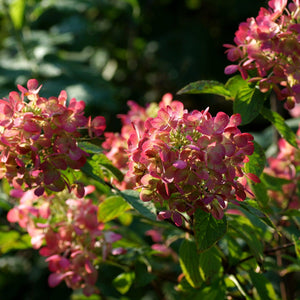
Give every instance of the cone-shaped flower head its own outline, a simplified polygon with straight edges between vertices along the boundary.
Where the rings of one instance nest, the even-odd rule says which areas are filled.
[[[250,134],[241,132],[237,127],[241,122],[240,115],[236,114],[230,117],[221,111],[214,118],[209,114],[208,110],[187,112],[181,102],[175,101],[157,111],[157,118],[149,118],[145,123],[145,129],[143,133],[137,131],[133,132],[128,142],[129,146],[129,170],[126,176],[133,177],[137,183],[137,187],[141,189],[140,197],[144,201],[153,201],[162,205],[167,210],[159,215],[162,219],[172,217],[176,224],[180,225],[182,221],[182,212],[191,215],[199,208],[212,213],[215,218],[222,218],[227,205],[228,201],[244,200],[246,197],[245,188],[237,179],[244,176],[243,166],[248,156],[254,152],[253,138]],[[252,173],[250,177],[258,180]]]

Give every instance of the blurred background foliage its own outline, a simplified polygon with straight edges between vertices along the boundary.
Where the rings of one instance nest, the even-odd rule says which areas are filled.
[[[116,129],[119,124],[115,118],[116,114],[127,110],[126,102],[129,98],[143,104],[153,101],[159,101],[162,95],[167,92],[174,94],[187,83],[202,79],[212,79],[224,82],[228,79],[223,70],[228,63],[222,44],[232,42],[239,23],[248,17],[256,15],[263,1],[215,0],[184,0],[180,1],[162,0],[36,0],[2,0],[0,8],[1,31],[0,36],[0,97],[6,96],[10,90],[16,90],[16,84],[23,84],[30,78],[37,78],[44,86],[45,96],[58,95],[61,89],[66,89],[70,97],[85,100],[88,106],[88,113],[105,115],[108,120],[109,128]],[[195,107],[195,100],[198,108],[204,108],[209,104],[213,113],[220,110],[220,105],[224,106],[225,111],[231,109],[231,103],[224,103],[223,99],[202,95],[197,97],[187,96],[176,96],[188,107]]]
[[[182,100],[187,108],[205,109],[208,104],[213,114],[221,110],[231,114],[232,103],[226,103],[221,97],[206,95],[175,95],[177,91],[190,82],[205,79],[210,79],[224,82],[228,79],[223,71],[228,62],[224,53],[223,43],[231,43],[239,23],[251,16],[256,16],[260,6],[264,5],[268,1],[236,0],[184,0],[178,1],[163,0],[0,0],[0,98],[7,97],[9,92],[16,89],[17,84],[25,84],[28,79],[35,78],[44,85],[43,96],[57,96],[63,88],[68,92],[69,98],[73,97],[87,102],[87,115],[104,115],[107,119],[109,130],[119,130],[120,124],[115,115],[127,111],[126,101],[132,99],[143,105],[152,101],[159,101],[164,93],[171,92],[177,99]],[[14,228],[6,223],[6,214],[9,208],[6,199],[7,195],[3,192],[0,196],[0,224],[2,232],[12,231],[9,241],[7,234],[0,234],[0,297],[7,300],[16,299],[28,300],[43,299],[69,299],[71,292],[63,284],[53,290],[47,287],[47,265],[35,251],[28,249],[29,243],[18,228]],[[80,299],[74,294],[71,299]]]

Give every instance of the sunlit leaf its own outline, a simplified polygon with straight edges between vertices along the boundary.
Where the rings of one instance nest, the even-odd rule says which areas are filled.
[[[139,194],[137,191],[131,190],[125,190],[118,193],[135,209],[143,216],[147,218],[152,220],[156,220],[157,218],[156,211],[155,207],[152,202],[144,202],[140,199]]]
[[[203,281],[200,274],[199,264],[199,260],[196,245],[194,241],[188,240],[187,241],[186,239],[182,241],[179,251],[179,260],[181,268],[185,277],[188,282],[192,287],[196,288],[200,287]]]
[[[93,165],[88,162],[86,162],[84,166],[81,169],[82,172],[87,176],[91,178],[96,181],[99,188],[104,194],[109,194],[110,192],[110,188],[102,178],[98,175],[99,173],[94,169]]]
[[[229,90],[225,87],[225,85],[219,82],[210,80],[203,80],[199,81],[193,82],[182,88],[179,92],[178,90],[178,94],[213,94],[225,97],[226,98],[230,98],[231,94]]]
[[[132,207],[120,196],[109,196],[111,197],[107,197],[104,201],[100,203],[98,213],[98,220],[101,222],[107,222],[116,218]]]
[[[228,278],[232,281],[237,288],[244,298],[244,299],[248,300],[252,300],[247,294],[244,289],[241,285],[239,281],[236,277],[235,275],[231,274]]]
[[[205,212],[201,209],[197,209],[194,216],[194,227],[195,239],[198,251],[201,252],[207,250],[223,237],[227,230],[227,226],[226,215],[220,220],[215,219],[210,213]]]
[[[211,284],[207,285],[203,285],[200,289],[196,290],[190,294],[183,298],[183,299],[188,300],[194,300],[198,299],[205,300],[215,300],[226,299],[226,286],[225,286],[222,278],[218,279],[220,280],[217,280]]]
[[[249,86],[246,86],[241,89],[237,91],[237,94],[235,99],[233,103],[233,109],[234,113],[238,113],[241,115],[242,121],[242,125],[248,124],[249,123],[255,119],[259,114],[266,98],[266,94],[260,92],[257,88],[253,88]]]
[[[259,177],[263,171],[266,163],[266,157],[263,149],[259,144],[254,141],[254,152],[253,154],[248,156],[249,160],[245,165],[244,168],[247,174],[248,173],[252,173],[258,176]]]
[[[32,246],[30,242],[30,236],[26,234],[22,235],[19,232],[12,230],[8,232],[0,232],[0,253],[5,253],[11,250],[15,250],[31,248]]]
[[[133,272],[124,272],[126,273],[122,273],[119,275],[113,280],[113,284],[116,289],[122,294],[125,294],[130,288],[135,278],[135,273]]]
[[[297,256],[298,259],[300,259],[300,239],[295,236],[293,236],[293,241],[295,245],[295,252]]]
[[[272,285],[263,274],[257,273],[252,270],[249,270],[249,274],[252,282],[260,298],[260,299],[269,300],[277,300],[278,298],[278,294],[277,296]]]
[[[288,184],[292,182],[291,181],[287,179],[278,177],[272,176],[266,173],[263,173],[261,177],[261,181],[266,185],[267,189],[271,190],[278,191],[282,192],[282,185]]]
[[[105,177],[111,177],[115,178],[119,181],[122,181],[124,176],[122,172],[112,164],[112,162],[103,154],[99,153],[91,156],[86,163],[81,169],[85,174],[98,181],[98,182],[105,183],[104,180]]]
[[[267,225],[276,230],[276,227],[268,215],[263,212],[256,201],[252,200],[246,200],[240,203],[240,207],[241,207],[247,211],[254,216],[258,218]]]
[[[260,203],[262,207],[266,207],[269,201],[269,198],[268,191],[264,183],[263,182],[257,183],[255,183],[251,181],[249,181],[249,183],[252,193],[254,193],[254,194],[256,201]]]
[[[73,293],[71,296],[70,300],[101,300],[101,297],[99,295],[95,294],[88,296],[83,295],[85,294],[79,293]]]
[[[237,75],[232,77],[226,82],[225,87],[230,91],[232,99],[233,100],[235,99],[239,91],[240,90],[246,87],[248,87],[248,82],[241,77],[240,75]]]
[[[102,153],[103,149],[101,147],[90,142],[84,141],[82,141],[78,143],[78,146],[85,151],[89,153],[93,153],[94,154],[98,153]]]
[[[261,228],[258,227],[253,225],[248,219],[243,216],[235,215],[236,216],[232,216],[232,218],[229,224],[230,232],[230,234],[238,238],[240,238],[246,242],[251,252],[254,256],[257,261],[261,261],[263,256],[263,247],[261,238],[262,232]]]
[[[199,264],[201,277],[208,283],[215,279],[220,275],[220,271],[222,266],[222,261],[221,256],[216,247],[212,247],[209,249],[199,254],[198,253],[199,259]]]
[[[281,116],[276,112],[271,110],[264,107],[261,107],[260,112],[262,116],[272,123],[277,130],[281,136],[283,138],[290,144],[295,147],[298,148],[296,135],[292,130],[285,122],[284,118]]]
[[[117,180],[121,182],[122,181],[124,176],[122,172],[112,164],[112,162],[103,154],[100,153],[98,154],[93,155],[92,160],[90,161],[94,169],[99,169],[100,167],[103,171],[104,170],[113,177],[117,179]]]
[[[13,0],[10,5],[9,8],[9,12],[13,23],[15,28],[17,29],[21,29],[23,27],[25,10],[26,4],[26,0]]]

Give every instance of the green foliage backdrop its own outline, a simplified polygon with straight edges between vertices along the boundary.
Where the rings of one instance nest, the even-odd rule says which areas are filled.
[[[261,5],[260,1],[218,0],[186,0],[182,1],[162,0],[27,0],[1,0],[0,5],[0,97],[4,97],[19,84],[23,85],[31,78],[35,78],[45,85],[44,96],[56,95],[65,88],[69,95],[87,103],[87,114],[106,116],[109,130],[117,130],[120,126],[114,115],[127,110],[126,102],[130,98],[142,104],[159,100],[165,92],[175,93],[182,87],[191,82],[206,79],[217,80],[203,82],[194,88],[204,92],[198,95],[182,94],[174,97],[183,101],[186,107],[202,109],[209,105],[212,114],[220,110],[229,112],[233,108],[217,94],[230,97],[234,92],[234,81],[224,86],[217,83],[228,80],[222,71],[228,63],[222,45],[231,41],[238,24],[256,13]],[[0,235],[0,299],[4,294],[6,300],[69,299],[86,299],[81,295],[77,295],[62,285],[54,289],[48,288],[47,279],[49,273],[46,263],[34,250],[28,248],[29,241],[11,227],[11,234]],[[101,289],[116,298],[130,288],[134,275],[137,288],[134,292],[135,299],[142,297],[143,287],[153,280],[152,274],[145,275],[148,253],[135,249],[135,242],[139,240],[139,245],[149,242],[141,233],[149,229],[154,218],[150,208],[136,201],[136,195],[129,191],[120,193],[123,198],[113,195],[101,204],[102,210],[111,209],[111,214],[98,215],[108,221],[127,209],[125,199],[147,218],[146,222],[138,219],[131,221],[127,233],[133,237],[125,242],[134,249],[127,257],[131,262],[137,257],[132,270],[127,270],[119,276],[119,266],[103,266],[100,273],[105,274],[101,281]],[[210,264],[209,257],[216,258],[212,265],[216,274],[222,271],[216,248],[212,247],[198,258],[203,262],[203,269],[195,269],[190,260],[185,258],[212,246],[208,240],[205,249],[196,249],[195,244],[187,240],[180,246],[177,242],[172,245],[181,256],[180,265],[186,277],[182,284],[182,289],[214,279],[214,274],[207,274],[205,267]],[[258,230],[263,235],[268,235],[266,226],[272,227],[272,223],[257,211],[250,199],[243,207],[244,213],[258,223],[258,229],[249,221],[236,216],[230,216],[231,232],[222,242],[224,248],[236,242],[235,235],[243,235],[241,225],[256,232],[253,236],[244,234],[244,240],[253,247],[256,259],[260,260],[263,253]],[[249,111],[248,92],[252,93],[251,103],[256,111],[255,117],[264,110],[267,119],[275,125],[280,133],[292,144],[294,136],[286,128],[280,117],[259,106],[260,95],[245,88],[236,102],[234,109],[241,113]],[[0,228],[8,228],[6,213],[9,208],[6,203],[5,185],[0,195]],[[163,258],[155,267],[162,270],[165,277],[180,273],[179,267],[170,259],[165,266]],[[252,282],[257,282],[257,289],[261,288],[272,299],[273,290],[258,273],[249,272]],[[216,290],[215,299],[225,294],[225,287],[211,285],[196,293],[200,300],[208,288]],[[236,265],[241,258],[240,253],[229,253],[230,261],[228,268]],[[167,232],[167,240],[182,233],[176,228]],[[161,289],[172,298],[172,287],[167,284]],[[251,129],[259,130],[264,121],[258,119],[256,125],[251,124]],[[265,192],[260,185],[254,185],[258,195]],[[255,155],[261,159],[262,150],[256,145]],[[197,224],[206,219],[207,215],[199,213]],[[222,229],[227,226],[226,219],[216,225]],[[90,172],[94,167],[87,165],[83,171]],[[205,95],[210,87],[216,95]],[[238,286],[237,278],[233,277],[228,279]],[[247,267],[251,268],[253,262],[250,257]],[[145,276],[139,280],[139,274]],[[117,174],[116,169],[111,172]]]
[[[85,1],[69,0],[65,1],[33,0],[1,0],[0,21],[1,28],[0,39],[0,76],[1,96],[4,96],[18,84],[24,84],[28,78],[35,78],[47,84],[46,96],[55,94],[62,89],[66,89],[69,94],[87,102],[90,112],[103,114],[107,117],[126,109],[126,100],[132,99],[141,103],[156,101],[166,92],[176,93],[179,88],[192,81],[204,79],[226,80],[223,70],[226,65],[223,44],[231,41],[237,24],[257,11],[259,4],[249,0],[241,2],[236,0],[226,1],[192,0],[178,1],[156,0],[97,0]],[[185,97],[186,104],[192,106],[200,98]],[[214,112],[214,105],[210,103]]]

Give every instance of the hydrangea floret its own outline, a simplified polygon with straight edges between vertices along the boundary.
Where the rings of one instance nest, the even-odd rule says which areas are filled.
[[[235,114],[230,117],[221,111],[214,117],[206,110],[188,112],[180,101],[173,101],[168,105],[161,107],[155,118],[146,119],[144,132],[139,132],[138,127],[131,135],[128,142],[129,146],[129,166],[128,177],[133,177],[137,184],[136,188],[140,189],[140,198],[144,201],[152,201],[161,205],[164,209],[159,214],[159,219],[172,218],[177,226],[181,226],[185,216],[192,216],[198,208],[210,213],[217,219],[222,218],[229,201],[243,201],[246,197],[246,188],[239,182],[239,178],[246,176],[256,181],[260,180],[253,174],[245,174],[243,167],[248,158],[254,151],[253,138],[249,133],[242,133],[237,127],[241,122],[240,114]]]
[[[104,132],[105,140],[102,144],[104,151],[105,155],[112,161],[113,165],[126,174],[128,170],[128,140],[133,132],[137,129],[139,133],[143,133],[145,129],[144,125],[146,120],[150,117],[155,117],[160,107],[164,107],[172,102],[173,97],[169,92],[163,96],[161,101],[158,104],[154,102],[151,103],[145,108],[139,105],[133,101],[128,101],[127,104],[129,106],[129,110],[127,114],[118,114],[117,117],[121,119],[122,127],[120,133],[108,132]],[[125,176],[124,180],[120,183],[115,180],[114,183],[120,190],[128,189],[132,189],[135,185],[134,178]]]
[[[278,142],[279,153],[276,156],[268,158],[268,167],[265,168],[264,172],[272,176],[286,180],[286,184],[283,184],[281,190],[275,190],[269,189],[268,193],[271,199],[275,200],[279,208],[284,209],[299,209],[300,207],[299,195],[300,195],[299,185],[300,175],[300,150],[292,146],[284,139],[280,139]],[[297,138],[298,147],[300,147],[300,127],[297,132]]]
[[[50,288],[57,286],[60,282],[65,281],[68,287],[75,289],[83,289],[83,293],[88,296],[98,292],[98,290],[95,286],[98,276],[98,272],[96,268],[96,264],[100,259],[105,260],[109,254],[114,254],[112,244],[121,238],[119,234],[104,228],[104,224],[99,222],[97,218],[98,208],[90,199],[85,197],[79,198],[73,193],[70,193],[66,190],[50,196],[44,195],[39,197],[35,195],[34,190],[29,190],[23,193],[16,190],[12,190],[12,196],[21,196],[19,205],[13,208],[8,212],[7,219],[11,222],[18,222],[21,227],[27,230],[31,238],[31,242],[34,249],[39,249],[40,254],[45,257],[51,273],[48,279]],[[92,186],[85,187],[85,194],[89,194],[96,189]]]
[[[0,178],[5,177],[12,186],[17,189],[30,189],[34,188],[37,195],[43,195],[45,188],[52,191],[62,191],[66,186],[70,189],[74,183],[70,181],[64,172],[71,169],[80,169],[86,162],[87,153],[78,146],[78,140],[80,136],[80,130],[86,129],[91,137],[97,137],[102,134],[106,126],[104,117],[100,116],[93,119],[84,116],[85,102],[72,98],[67,105],[67,95],[66,91],[61,91],[58,97],[43,98],[39,94],[42,86],[34,79],[27,81],[27,88],[18,85],[19,93],[14,91],[9,94],[9,99],[0,99],[0,129],[1,133],[0,142]]]
[[[263,93],[273,89],[279,100],[287,100],[285,104],[288,109],[294,108],[295,103],[300,103],[300,75],[299,71],[300,67],[300,25],[299,21],[300,15],[300,4],[299,0],[294,0],[288,4],[288,0],[272,0],[268,2],[268,9],[262,7],[259,12],[256,18],[248,18],[247,21],[240,24],[234,39],[235,45],[225,44],[228,59],[232,62],[238,63],[230,65],[225,68],[225,74],[231,74],[239,71],[244,79],[251,78],[250,81],[256,82]]]

